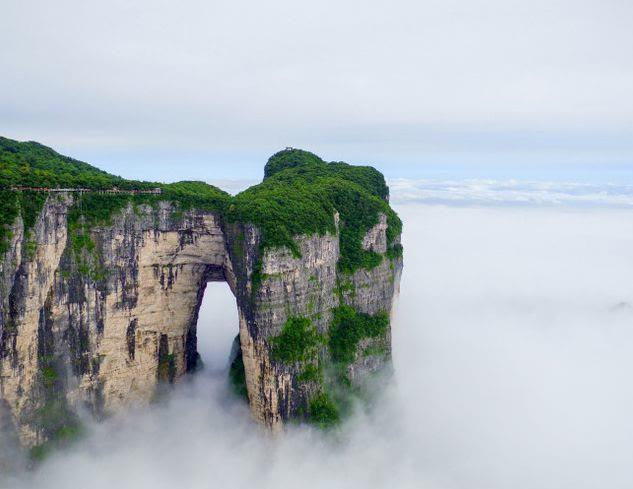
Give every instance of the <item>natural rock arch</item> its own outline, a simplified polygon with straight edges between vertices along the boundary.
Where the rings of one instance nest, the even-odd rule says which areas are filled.
[[[75,429],[78,410],[90,410],[96,418],[123,410],[129,404],[151,402],[162,384],[174,383],[197,366],[197,319],[206,282],[225,279],[237,301],[241,349],[250,408],[255,419],[275,431],[287,420],[297,418],[326,426],[337,420],[350,386],[359,386],[366,377],[389,363],[391,350],[389,315],[402,268],[401,222],[388,203],[389,191],[382,174],[375,169],[325,161],[310,152],[289,148],[269,158],[263,181],[234,197],[206,183],[189,181],[166,184],[125,180],[58,153],[35,142],[22,143],[0,137],[1,174],[0,195],[3,211],[0,215],[0,421],[14,427],[23,445],[35,448]]]
[[[48,198],[35,229],[37,248],[32,258],[24,261],[18,247],[22,237],[19,222],[13,237],[16,252],[5,264],[4,277],[14,277],[9,290],[27,292],[14,295],[10,306],[14,327],[3,332],[2,396],[12,410],[23,443],[32,446],[42,442],[50,435],[38,425],[38,415],[48,402],[62,402],[70,410],[85,405],[98,416],[115,413],[131,403],[148,403],[155,395],[159,381],[173,382],[195,368],[197,360],[196,333],[198,314],[207,281],[226,281],[237,300],[239,328],[250,408],[254,419],[276,431],[284,421],[297,414],[317,388],[297,383],[298,367],[271,360],[269,339],[278,334],[291,316],[310,317],[319,332],[327,332],[334,308],[344,303],[370,315],[389,308],[399,281],[401,258],[388,259],[372,270],[360,270],[345,279],[350,286],[342,292],[337,267],[340,252],[338,234],[297,237],[300,258],[284,248],[268,250],[261,256],[259,229],[249,224],[222,224],[216,213],[192,210],[175,219],[171,204],[165,201],[158,206],[126,207],[114,217],[111,225],[93,228],[91,235],[107,273],[98,280],[86,279],[71,258],[66,215],[73,199],[64,195]],[[364,246],[384,253],[386,222],[384,215],[366,235]],[[384,359],[363,357],[348,367],[352,382],[383,365]],[[49,400],[45,383],[52,382],[64,399]]]

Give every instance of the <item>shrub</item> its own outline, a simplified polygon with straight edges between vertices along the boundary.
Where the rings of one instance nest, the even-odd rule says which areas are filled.
[[[323,380],[323,373],[318,365],[314,364],[309,364],[305,366],[302,372],[297,375],[297,381],[299,384],[309,382],[316,382],[321,383]]]
[[[281,333],[271,339],[271,358],[275,361],[282,362],[287,364],[311,360],[315,358],[318,352],[318,347],[322,344],[323,340],[310,320],[310,319],[302,317],[292,317],[287,320],[282,329]]]
[[[385,333],[389,325],[389,318],[386,313],[381,312],[373,316],[366,314],[356,312],[352,307],[346,306],[341,306],[333,310],[333,318],[329,332],[329,339],[328,343],[331,356],[334,362],[347,364],[353,362],[356,356],[359,341],[364,338],[375,338]]]
[[[340,419],[339,409],[327,393],[321,392],[309,400],[308,407],[308,421],[324,429],[330,428],[339,423]]]

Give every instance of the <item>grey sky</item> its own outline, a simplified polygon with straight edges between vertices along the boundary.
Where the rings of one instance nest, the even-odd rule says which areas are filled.
[[[499,175],[563,174],[570,167],[619,176],[633,165],[633,3],[628,0],[430,0],[292,2],[287,0],[214,2],[197,0],[81,1],[6,0],[2,7],[0,38],[0,134],[19,139],[35,139],[125,176],[160,179],[245,177],[259,171],[267,155],[286,145],[305,147],[332,159],[374,163],[390,176],[425,176],[440,173],[481,176],[475,168]]]

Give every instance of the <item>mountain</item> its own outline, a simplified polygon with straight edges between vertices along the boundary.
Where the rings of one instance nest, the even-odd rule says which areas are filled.
[[[246,397],[255,420],[275,431],[291,420],[310,422],[326,428],[338,422],[370,376],[390,365],[390,310],[402,270],[401,221],[388,204],[388,189],[381,173],[372,168],[325,161],[310,152],[290,148],[273,155],[266,164],[264,181],[233,197],[203,182],[156,183],[125,180],[31,142],[25,143],[0,138],[0,244],[0,419],[10,419],[4,427],[38,458],[80,433],[79,409],[87,409],[97,418],[118,412],[135,403],[147,403],[200,366],[196,345],[197,317],[207,282],[226,281],[236,298],[240,325],[229,376],[237,392]]]

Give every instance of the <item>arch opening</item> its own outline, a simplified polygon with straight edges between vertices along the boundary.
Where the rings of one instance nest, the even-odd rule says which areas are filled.
[[[205,368],[212,372],[226,371],[229,366],[231,351],[234,339],[239,332],[239,320],[236,299],[227,282],[213,279],[204,287],[196,324],[196,348],[200,359]]]

